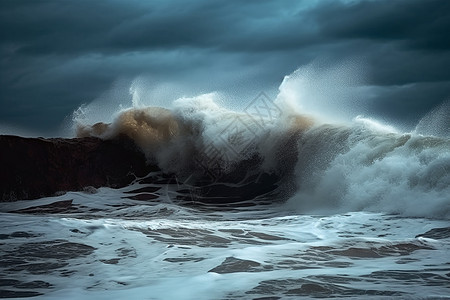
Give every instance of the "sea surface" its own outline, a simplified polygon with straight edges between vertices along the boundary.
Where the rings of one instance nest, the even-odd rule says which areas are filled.
[[[287,77],[280,88],[280,93],[274,102],[262,92],[243,109],[236,111],[221,105],[215,93],[179,99],[167,108],[144,106],[133,96],[133,107],[117,111],[110,121],[94,122],[89,117],[89,106],[81,107],[74,115],[77,135],[113,139],[122,135],[130,137],[145,154],[149,162],[162,170],[137,179],[130,185],[120,189],[86,187],[84,191],[60,193],[54,197],[0,204],[0,297],[7,298],[35,296],[39,299],[264,299],[338,298],[361,299],[450,299],[450,144],[448,120],[448,102],[422,118],[413,131],[399,130],[387,123],[359,115],[342,121],[293,105],[293,94]]]
[[[70,192],[64,195],[36,200],[1,204],[0,267],[0,296],[6,298],[38,296],[32,299],[236,299],[369,298],[431,299],[450,298],[450,229],[448,220],[359,211],[327,215],[299,214],[280,203],[256,206],[252,203],[238,203],[227,207],[192,203],[180,204],[177,200],[178,183],[136,184],[117,190],[105,188],[83,192]],[[159,198],[148,201],[126,198],[150,193],[132,192],[144,188],[155,191]],[[60,205],[47,206],[58,201]]]

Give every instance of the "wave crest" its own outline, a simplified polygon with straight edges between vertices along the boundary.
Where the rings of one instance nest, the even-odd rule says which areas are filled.
[[[123,110],[116,114],[111,123],[89,124],[76,117],[77,136],[93,136],[110,140],[124,134],[132,138],[151,162],[156,163],[164,172],[173,173],[181,180],[191,180],[193,185],[219,183],[235,187],[260,178],[259,173],[275,178],[277,189],[276,197],[284,197],[287,202],[285,208],[305,212],[330,213],[363,210],[450,219],[450,140],[448,134],[448,102],[425,116],[412,133],[403,133],[393,127],[368,117],[347,118],[354,112],[367,114],[367,108],[361,98],[367,90],[364,86],[354,87],[352,82],[343,82],[341,78],[352,81],[353,76],[342,76],[341,68],[336,68],[328,77],[314,71],[308,80],[299,70],[284,79],[275,102],[252,102],[253,107],[238,111],[233,111],[218,104],[218,95],[213,93],[175,100],[169,108],[147,107],[133,93],[133,102],[135,107]],[[84,112],[81,108],[76,113]]]

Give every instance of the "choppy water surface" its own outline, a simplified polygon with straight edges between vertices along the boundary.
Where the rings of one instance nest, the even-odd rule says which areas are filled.
[[[133,107],[119,110],[108,120],[99,120],[94,116],[100,110],[82,106],[73,116],[78,136],[94,136],[109,140],[125,134],[132,139],[150,162],[161,169],[161,173],[151,174],[120,190],[87,188],[85,192],[70,192],[57,197],[0,204],[0,296],[5,297],[37,296],[47,299],[242,299],[355,298],[444,298],[450,295],[450,177],[449,101],[426,115],[412,131],[403,132],[369,117],[351,115],[357,104],[341,102],[332,90],[324,103],[316,97],[301,97],[304,78],[295,73],[283,80],[278,97],[272,101],[262,93],[239,112],[221,106],[215,93],[178,99],[165,108],[146,106],[133,94]],[[346,120],[334,120],[342,111],[350,108]]]
[[[52,198],[1,204],[0,267],[0,296],[5,297],[19,297],[38,296],[43,299],[104,299],[132,297],[143,299],[282,299],[342,297],[404,298],[445,297],[450,293],[450,228],[448,221],[364,212],[353,212],[323,216],[293,213],[288,206],[281,203],[258,205],[241,203],[225,208],[180,201],[177,184],[136,184],[120,190],[101,188],[95,193],[75,192]],[[150,197],[153,190],[153,200],[136,200]]]

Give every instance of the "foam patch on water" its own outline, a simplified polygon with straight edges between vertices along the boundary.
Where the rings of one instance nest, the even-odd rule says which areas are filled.
[[[408,297],[443,296],[448,294],[450,236],[448,222],[361,212],[322,216],[293,215],[270,206],[262,208],[236,207],[232,210],[205,209],[201,207],[175,205],[166,191],[159,191],[160,197],[158,203],[126,199],[130,191],[144,188],[138,184],[119,190],[103,188],[93,193],[70,193],[54,198],[46,198],[29,202],[1,203],[2,249],[1,290],[43,294],[36,299],[100,299],[130,297],[160,299],[174,298],[181,299],[242,298],[275,297],[293,299],[303,296],[326,297]],[[28,206],[44,205],[70,197],[78,211],[47,214],[25,213],[4,213],[13,209],[22,209]]]

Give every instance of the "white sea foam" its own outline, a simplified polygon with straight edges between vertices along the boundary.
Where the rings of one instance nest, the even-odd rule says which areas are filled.
[[[365,112],[366,108],[360,100],[362,89],[352,86],[357,77],[349,67],[337,67],[328,72],[316,72],[314,68],[307,67],[286,77],[280,87],[280,92],[274,103],[253,102],[254,110],[234,111],[219,105],[220,95],[213,93],[178,99],[165,108],[149,107],[142,104],[135,86],[131,87],[134,107],[118,110],[110,123],[100,123],[93,125],[83,119],[83,109],[78,109],[75,120],[79,136],[95,136],[107,139],[124,134],[134,139],[150,160],[157,163],[164,171],[182,175],[191,174],[201,161],[211,155],[208,151],[214,150],[214,167],[219,167],[226,173],[241,161],[257,156],[261,158],[261,163],[257,166],[261,171],[287,177],[279,180],[293,182],[296,190],[292,192],[286,207],[307,213],[312,211],[324,213],[365,210],[435,218],[450,218],[450,144],[446,114],[449,104],[444,104],[423,118],[414,132],[403,132],[389,124],[385,124],[373,118],[352,114]],[[326,89],[317,89],[321,85],[327,85]]]
[[[275,296],[294,300],[301,296],[324,296],[320,291],[302,291],[303,285],[312,284],[323,287],[327,294],[349,297],[388,298],[393,295],[408,297],[442,296],[446,294],[445,277],[449,269],[442,266],[449,248],[448,239],[414,238],[428,230],[446,226],[448,222],[415,218],[403,218],[363,212],[332,215],[328,217],[292,215],[250,218],[237,222],[229,219],[234,213],[221,212],[213,219],[205,220],[202,213],[197,212],[189,216],[177,213],[168,217],[159,214],[142,219],[136,218],[128,219],[95,217],[84,218],[80,215],[54,216],[33,216],[2,214],[0,224],[8,236],[19,231],[35,235],[25,240],[19,237],[8,239],[8,243],[0,245],[5,254],[26,243],[42,243],[42,250],[48,241],[66,241],[88,245],[96,249],[91,255],[74,258],[62,258],[68,265],[47,273],[36,275],[26,273],[18,277],[10,270],[3,274],[8,278],[28,281],[37,280],[52,283],[52,288],[34,290],[45,293],[36,299],[124,299],[128,298],[149,299],[196,299],[262,297]],[[120,196],[120,191],[102,189],[98,194],[85,196],[81,193],[72,193],[75,203],[89,206],[102,199],[104,208],[108,209],[112,195]],[[227,259],[238,262],[235,266],[223,264]],[[39,261],[45,261],[47,253],[43,252]],[[31,251],[30,262],[37,259]]]

